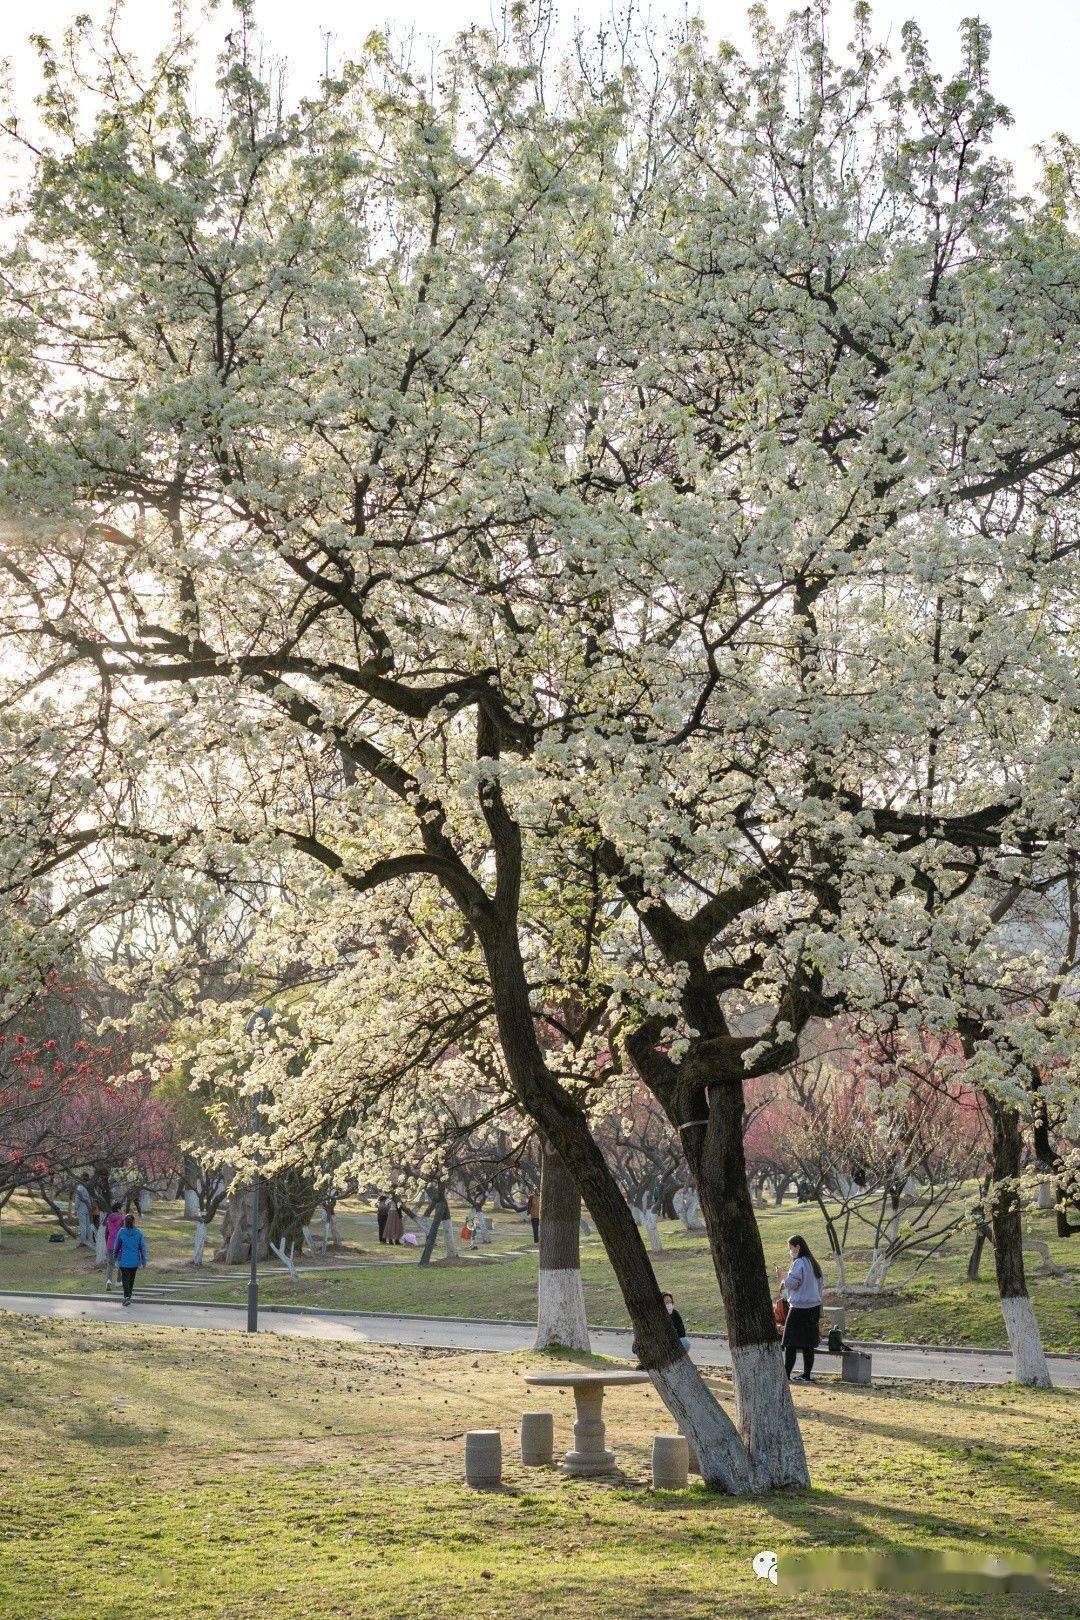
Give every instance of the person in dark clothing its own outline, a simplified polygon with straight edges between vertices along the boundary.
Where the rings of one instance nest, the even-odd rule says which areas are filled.
[[[378,1233],[378,1240],[380,1244],[386,1244],[386,1227],[390,1211],[391,1201],[388,1195],[384,1193],[379,1196],[376,1206]]]
[[[690,1343],[681,1314],[675,1307],[673,1296],[669,1293],[663,1293],[662,1298],[683,1348],[689,1351]]]
[[[124,1224],[117,1233],[114,1248],[114,1257],[119,1268],[123,1289],[123,1306],[130,1306],[136,1273],[139,1267],[147,1265],[148,1255],[145,1237],[140,1228],[136,1228],[134,1214],[125,1215]]]
[[[540,1216],[540,1196],[536,1191],[529,1195],[526,1207],[526,1212],[532,1226],[534,1244],[539,1244]]]
[[[821,1290],[822,1270],[803,1237],[796,1235],[789,1239],[790,1268],[781,1283],[790,1307],[784,1324],[783,1339],[786,1372],[790,1381],[797,1353],[801,1350],[803,1362],[801,1381],[811,1383],[816,1347],[820,1338]]]

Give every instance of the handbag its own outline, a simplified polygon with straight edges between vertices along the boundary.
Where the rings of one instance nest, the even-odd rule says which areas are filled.
[[[782,1296],[777,1298],[774,1303],[773,1310],[774,1318],[778,1328],[783,1328],[785,1324],[790,1308],[788,1300]]]

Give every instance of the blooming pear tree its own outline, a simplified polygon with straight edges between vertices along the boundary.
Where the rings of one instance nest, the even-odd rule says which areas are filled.
[[[752,56],[710,49],[697,24],[644,48],[582,40],[553,76],[517,37],[469,33],[420,76],[380,39],[291,113],[258,75],[245,3],[220,65],[215,110],[195,110],[192,42],[180,33],[148,68],[73,44],[87,113],[48,46],[45,128],[4,270],[7,343],[0,496],[18,523],[4,552],[6,639],[38,671],[58,656],[109,695],[100,723],[125,791],[103,784],[50,856],[53,871],[93,849],[116,870],[305,859],[324,898],[422,892],[440,913],[449,972],[481,976],[512,1101],[570,1171],[604,1241],[632,1320],[638,1357],[696,1447],[706,1479],[733,1492],[807,1481],[805,1457],[780,1356],[742,1144],[746,1084],[790,1065],[811,1020],[886,1007],[893,982],[931,1002],[964,950],[986,874],[1018,882],[1075,822],[1072,543],[1062,516],[1077,480],[1080,394],[1061,357],[1077,339],[1080,263],[1060,211],[1019,197],[991,147],[1003,111],[988,90],[986,29],[965,24],[958,72],[943,79],[910,25],[896,62],[873,41],[863,5],[846,55],[832,54],[823,5],[774,30],[758,15]],[[700,1199],[731,1343],[737,1415],[732,1425],[676,1340],[636,1226],[589,1124],[601,1040],[628,1056],[678,1134]],[[544,1007],[571,996],[580,1030],[571,1076],[543,1038]],[[399,1039],[392,1013],[367,1000],[369,1047]]]

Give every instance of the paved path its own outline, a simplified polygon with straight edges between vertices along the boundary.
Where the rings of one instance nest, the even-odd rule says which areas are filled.
[[[261,1331],[326,1340],[383,1343],[478,1351],[514,1351],[531,1348],[535,1331],[531,1324],[323,1311],[263,1306],[259,1315]],[[102,1296],[5,1294],[0,1294],[0,1310],[72,1320],[105,1320],[210,1330],[241,1331],[246,1323],[245,1307],[225,1304],[194,1304],[135,1297],[134,1306],[125,1311],[116,1295]],[[872,1346],[874,1377],[976,1384],[1005,1383],[1010,1377],[1011,1359],[1006,1352],[956,1350],[945,1347]],[[726,1341],[717,1336],[697,1336],[693,1342],[692,1357],[701,1366],[727,1368],[731,1363]],[[630,1359],[630,1334],[611,1330],[592,1331],[593,1352]],[[1080,1389],[1080,1356],[1052,1356],[1050,1373],[1059,1387]],[[820,1354],[817,1369],[827,1375],[838,1370],[838,1359]]]

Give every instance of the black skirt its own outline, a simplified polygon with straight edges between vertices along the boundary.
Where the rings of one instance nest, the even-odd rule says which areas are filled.
[[[785,1346],[798,1349],[815,1349],[819,1343],[821,1306],[793,1308],[789,1311],[784,1325],[783,1342]]]

